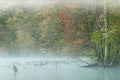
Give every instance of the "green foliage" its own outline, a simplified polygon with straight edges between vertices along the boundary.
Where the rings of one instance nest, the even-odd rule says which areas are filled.
[[[105,60],[104,62],[105,52],[105,46],[106,48],[105,44],[107,44],[108,50],[107,60],[106,62],[107,66],[112,66],[118,64],[119,59],[120,55],[120,25],[119,27],[120,23],[119,19],[120,15],[118,13],[120,12],[116,10],[114,11],[112,7],[109,11],[111,11],[108,16],[108,22],[109,20],[108,25],[108,29],[106,30],[105,31],[104,24],[101,23],[100,25],[100,23],[96,26],[100,26],[97,31],[95,29],[92,34],[92,38],[91,40],[94,44],[95,42],[95,44],[94,48],[96,48],[92,50],[94,50],[94,54],[96,54],[97,59],[98,63],[104,65]],[[99,18],[99,21],[102,21],[102,18]]]
[[[114,26],[110,29],[112,30],[109,30],[108,34],[109,32],[109,38],[108,43],[117,44],[118,44],[120,39],[120,35],[118,34],[120,34],[119,29]]]
[[[99,44],[99,43],[103,38],[103,31],[94,31],[92,35],[92,42],[96,43],[94,44]]]
[[[102,62],[103,61],[105,44],[105,34],[107,34],[107,42],[109,45],[109,54],[108,63],[111,63],[113,56],[117,54],[118,55],[120,47],[120,16],[119,11],[116,10],[118,9],[112,8],[114,9],[110,8],[108,18],[109,19],[108,26],[109,26],[107,31],[105,33],[104,26],[104,15],[101,9],[104,7],[100,7],[100,11],[98,8],[96,19],[98,19],[98,23],[95,23],[95,13],[93,9],[93,4],[91,7],[88,3],[86,7],[82,5],[81,6],[83,7],[73,8],[75,9],[69,8],[59,8],[55,6],[44,6],[40,8],[37,12],[32,14],[26,11],[22,8],[17,8],[16,9],[9,13],[0,11],[0,48],[4,47],[10,51],[8,52],[16,50],[16,54],[20,53],[21,54],[29,53],[29,49],[31,53],[34,52],[42,53],[42,49],[43,50],[50,52],[58,53],[57,52],[57,51],[62,52],[62,53],[67,52],[74,55],[79,55],[79,54],[84,52],[85,49],[90,50],[90,51],[83,54],[90,53],[90,55],[94,55],[94,61]],[[62,12],[61,18],[60,19],[59,13]],[[67,37],[64,36],[68,35],[67,36]],[[91,8],[88,7],[90,6]]]

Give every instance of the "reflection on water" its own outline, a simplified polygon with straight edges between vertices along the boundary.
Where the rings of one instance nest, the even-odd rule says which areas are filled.
[[[18,59],[0,59],[0,80],[120,80],[120,75],[119,77],[120,71],[120,69],[118,67],[114,68],[100,68],[96,67],[92,68],[85,68],[81,66],[86,64],[82,62],[81,62],[76,59],[65,58],[57,59],[58,58],[44,59],[39,58],[33,59],[28,58],[30,59],[23,58],[25,59],[16,58]],[[16,73],[13,67],[13,63],[15,65],[18,70]]]
[[[14,78],[13,80],[17,80],[17,72],[14,72],[14,76],[13,74]]]

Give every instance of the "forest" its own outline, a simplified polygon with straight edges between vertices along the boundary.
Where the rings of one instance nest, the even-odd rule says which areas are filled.
[[[30,8],[23,5],[23,6],[12,7],[5,9],[0,9],[0,56],[17,56],[40,55],[38,56],[45,55],[67,56],[76,56],[74,57],[83,56],[88,56],[92,58],[94,62],[101,66],[114,66],[119,64],[120,56],[120,10],[119,6],[120,6],[119,2],[116,1],[118,0],[92,0],[95,2],[92,2],[88,0],[90,2],[84,2],[73,4],[62,4],[44,5],[38,8],[34,7]]]

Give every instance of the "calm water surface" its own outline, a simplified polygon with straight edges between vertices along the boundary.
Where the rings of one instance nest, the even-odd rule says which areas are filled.
[[[119,67],[115,68],[97,68],[99,67],[93,68],[86,68],[81,66],[87,65],[85,63],[78,60],[79,59],[65,58],[1,58],[0,61],[0,80],[120,80],[120,69]],[[14,72],[13,67],[14,64],[17,67],[18,71],[19,72]]]

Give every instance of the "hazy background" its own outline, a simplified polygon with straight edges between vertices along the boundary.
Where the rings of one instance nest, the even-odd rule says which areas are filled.
[[[45,53],[50,53],[65,55],[69,55],[73,54],[77,55],[87,53],[86,49],[91,48],[90,39],[88,39],[88,34],[90,33],[86,33],[88,28],[86,27],[85,27],[86,23],[86,19],[85,15],[87,11],[90,16],[88,16],[88,20],[91,21],[91,26],[93,26],[93,12],[94,4],[96,4],[99,8],[98,9],[100,19],[103,19],[103,6],[104,0],[63,0],[65,1],[59,0],[0,0],[0,13],[1,25],[0,42],[0,54],[2,55],[6,54],[7,55],[13,55],[17,54],[22,55],[42,55],[40,54],[49,55]],[[114,10],[111,8],[110,12],[115,11],[119,11],[120,0],[109,0],[110,4],[110,7],[114,5]],[[94,28],[94,27],[91,27],[91,32],[90,30],[91,34]],[[67,27],[66,31],[64,30],[65,26]],[[84,31],[84,26],[85,28],[85,30]],[[101,25],[103,24],[102,22]]]

